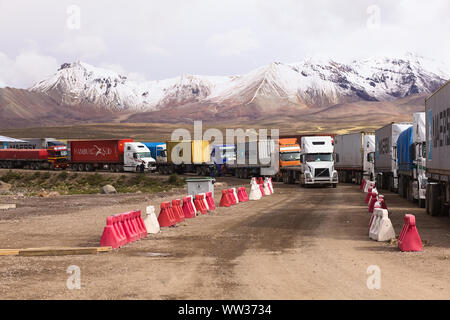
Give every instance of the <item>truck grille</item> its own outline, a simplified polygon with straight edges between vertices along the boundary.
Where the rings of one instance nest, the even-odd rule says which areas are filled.
[[[324,177],[330,177],[330,173],[328,168],[324,169],[315,169],[315,178]]]

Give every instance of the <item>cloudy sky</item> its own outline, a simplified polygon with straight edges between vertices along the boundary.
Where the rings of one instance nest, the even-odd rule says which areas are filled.
[[[119,71],[138,81],[163,79],[185,74],[219,75],[242,74],[255,68],[275,61],[284,62],[297,62],[309,57],[331,58],[341,60],[382,55],[390,56],[413,52],[450,63],[450,42],[447,34],[450,29],[450,0],[316,0],[312,1],[292,0],[160,0],[96,1],[64,0],[0,0],[0,87],[8,86],[25,88],[56,71],[60,64],[78,60]]]

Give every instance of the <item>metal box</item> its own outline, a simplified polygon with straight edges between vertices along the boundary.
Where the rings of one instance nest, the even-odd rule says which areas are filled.
[[[213,178],[189,178],[187,179],[186,179],[188,195],[194,196],[203,193],[212,192],[213,198],[214,196],[214,187],[215,179]]]

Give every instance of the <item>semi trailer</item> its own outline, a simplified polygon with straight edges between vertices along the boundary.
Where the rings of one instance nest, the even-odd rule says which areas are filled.
[[[339,181],[338,173],[335,169],[334,154],[334,141],[332,137],[328,136],[313,136],[309,137],[302,137],[301,139],[300,166],[285,167],[281,169],[283,176],[283,182],[289,184],[293,184],[298,181],[301,186],[320,185],[331,186],[336,189]]]
[[[397,146],[397,141],[400,134],[408,128],[412,127],[412,123],[391,123],[375,131],[375,171],[377,188],[396,192],[398,188],[398,179]]]
[[[166,141],[167,151],[167,161],[164,163],[158,163],[158,171],[162,174],[169,174],[176,173],[181,174],[190,173],[194,173],[200,176],[209,176],[214,169],[214,165],[211,160],[210,147],[210,142],[206,140],[186,140],[182,141]]]
[[[338,172],[339,180],[341,182],[361,184],[363,178],[373,181],[375,175],[374,170],[375,141],[375,137],[374,133],[361,132],[357,133],[338,135],[335,138],[334,151],[335,149],[335,167]]]
[[[236,161],[228,161],[227,166],[228,170],[232,172],[237,178],[246,179],[253,177],[264,176],[274,176],[278,173],[279,163],[278,157],[279,153],[278,141],[271,139],[259,139],[261,140],[248,141],[244,143],[238,143],[236,146]]]
[[[11,149],[46,149],[53,146],[62,146],[66,145],[62,142],[53,138],[22,138],[19,140],[23,140],[23,142],[13,142],[8,144],[8,148]]]
[[[418,201],[420,207],[424,208],[425,206],[427,179],[425,169],[426,171],[425,122],[425,112],[413,113],[413,126],[407,129],[400,134],[397,141],[398,176],[398,192],[402,197],[406,198],[410,201]]]
[[[119,140],[76,140],[68,141],[68,160],[73,171],[84,171],[107,170],[114,172],[127,172],[156,171],[156,161],[151,157],[149,149],[140,142],[135,142],[131,139],[123,139]]]
[[[14,169],[15,168],[21,168],[37,170],[42,169],[48,169],[52,170],[59,169],[66,169],[68,166],[68,155],[66,146],[52,146],[46,149],[13,149],[9,148],[0,150],[0,168]]]
[[[426,197],[426,204],[427,212],[433,216],[437,216],[442,215],[447,217],[450,213],[450,82],[448,82],[425,101],[426,111],[426,175],[428,179]]]

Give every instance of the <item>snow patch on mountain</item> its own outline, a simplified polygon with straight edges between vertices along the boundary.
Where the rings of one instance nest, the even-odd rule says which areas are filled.
[[[356,60],[346,63],[330,60],[306,59],[300,62],[291,64],[275,63],[253,70],[247,74],[222,77],[187,75],[165,80],[137,83],[116,72],[95,67],[82,62],[66,63],[52,76],[37,83],[29,90],[48,94],[64,103],[73,105],[88,102],[114,110],[141,111],[150,111],[197,102],[218,105],[230,105],[234,106],[256,104],[267,108],[276,105],[297,105],[301,107],[324,107],[340,103],[358,101],[387,101],[416,94],[430,94],[450,78],[450,68],[442,63],[413,54],[408,54],[402,57],[391,58],[384,57]]]

